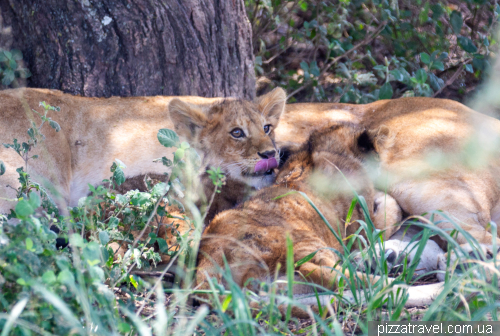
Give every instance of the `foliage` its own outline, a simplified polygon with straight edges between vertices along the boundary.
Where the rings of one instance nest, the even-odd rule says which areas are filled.
[[[491,47],[498,47],[494,33],[500,11],[500,5],[495,1],[478,0],[450,1],[446,0],[428,1],[351,0],[310,2],[301,0],[246,0],[245,3],[254,34],[255,69],[261,83],[269,83],[286,88],[292,100],[331,101],[351,103],[362,103],[404,96],[438,96],[448,89],[446,96],[461,100],[467,88],[463,86],[464,81],[476,82],[488,73]]]
[[[10,86],[17,87],[19,86],[18,79],[24,79],[29,78],[31,75],[30,71],[26,68],[22,67],[22,62],[23,56],[21,51],[16,49],[8,50],[0,50],[0,72],[1,84],[6,87]]]
[[[0,335],[153,335],[205,334],[209,335],[312,334],[338,335],[360,331],[367,334],[367,320],[408,320],[411,314],[403,307],[408,294],[404,286],[394,291],[395,286],[416,282],[412,275],[417,265],[404,261],[399,273],[390,273],[383,255],[378,257],[375,248],[384,244],[381,233],[374,229],[369,215],[362,221],[360,230],[340,243],[348,248],[358,243],[365,250],[352,253],[335,251],[352,275],[359,259],[380,276],[380,281],[369,285],[352,277],[341,277],[339,292],[312,285],[315,299],[327,296],[306,327],[290,316],[290,305],[283,315],[277,308],[280,304],[302,305],[286,291],[280,291],[277,273],[261,284],[259,294],[237,287],[226,264],[221,270],[225,284],[210,282],[213,309],[190,306],[189,295],[199,293],[191,284],[204,214],[195,207],[190,195],[197,192],[194,180],[201,161],[194,150],[171,130],[163,129],[158,132],[158,140],[163,146],[176,148],[173,158],[162,157],[157,160],[171,171],[158,184],[146,178],[147,192],[132,190],[122,195],[114,190],[126,182],[126,167],[118,158],[110,168],[110,177],[100,186],[89,186],[89,196],[81,199],[76,207],[59,210],[42,185],[32,180],[29,170],[37,158],[31,151],[44,140],[45,123],[57,132],[61,128],[50,116],[59,109],[41,102],[40,124],[31,123],[26,141],[16,139],[5,145],[23,158],[24,166],[17,169],[20,185],[14,210],[7,216],[0,215]],[[466,79],[480,80],[488,71],[490,50],[497,43],[492,34],[500,9],[496,1],[473,0],[459,1],[422,1],[349,0],[308,2],[301,0],[245,0],[253,28],[257,74],[288,90],[294,99],[359,103],[400,96],[433,96]],[[499,291],[496,276],[498,261],[495,253],[489,260],[448,274],[444,291],[422,316],[422,320],[497,320]],[[415,261],[425,243],[432,235],[439,235],[449,243],[449,250],[461,254],[470,262],[471,256],[460,249],[452,237],[460,231],[473,246],[478,243],[451,218],[446,218],[456,229],[448,233],[438,230],[432,217],[424,226]],[[15,85],[14,81],[3,83],[4,78],[23,78],[19,53],[0,51],[0,67],[3,85]],[[312,254],[293,264],[293,243],[287,246],[287,264],[278,266],[286,270],[289,289],[297,266],[313,258]],[[134,271],[152,270],[166,254],[171,262],[162,266],[160,279],[150,283]],[[206,172],[215,186],[214,195],[220,191],[225,179],[219,168],[214,167]],[[175,261],[178,277],[172,284],[161,281]],[[162,227],[176,237],[176,243],[170,246],[160,232]],[[354,195],[353,208],[357,204],[369,213],[362,196]],[[180,216],[170,213],[172,205],[188,211]],[[181,234],[175,221],[185,222],[190,229]],[[0,160],[0,175],[5,174],[6,166]],[[118,245],[125,249],[123,256],[115,251]],[[495,224],[491,223],[492,236],[497,237]],[[347,290],[353,293],[352,301],[345,297]],[[251,304],[259,306],[257,311],[251,309]],[[321,210],[310,204],[321,216]]]
[[[158,140],[167,147],[176,147],[173,162],[165,157],[157,160],[172,170],[165,180],[154,185],[149,180],[147,192],[131,191],[121,195],[112,189],[125,182],[125,165],[117,159],[110,169],[111,177],[103,182],[106,186],[89,186],[90,195],[84,198],[64,216],[52,210],[54,204],[42,201],[44,194],[39,184],[32,181],[29,172],[31,161],[30,151],[43,141],[42,127],[47,121],[57,132],[60,128],[47,114],[58,109],[41,102],[45,113],[38,113],[42,122],[29,128],[27,142],[14,141],[3,145],[16,151],[25,161],[25,167],[18,169],[21,185],[15,210],[8,217],[0,216],[0,329],[3,335],[69,335],[135,335],[222,334],[323,333],[327,335],[339,335],[346,331],[345,321],[350,321],[367,333],[367,320],[406,320],[410,314],[404,307],[407,297],[406,289],[402,287],[394,291],[395,286],[412,283],[416,264],[410,264],[405,260],[399,273],[391,274],[382,254],[379,258],[374,247],[384,244],[381,231],[374,230],[366,203],[362,196],[355,194],[352,207],[359,203],[366,215],[357,233],[340,242],[345,252],[335,251],[342,261],[342,265],[353,274],[358,260],[364,261],[366,270],[375,270],[381,279],[375,284],[367,284],[351,276],[340,278],[341,291],[335,292],[315,284],[313,289],[316,300],[327,295],[316,314],[311,311],[311,325],[302,329],[299,320],[290,317],[290,304],[306,308],[288,292],[277,290],[281,281],[277,276],[261,283],[259,295],[236,285],[226,264],[220,271],[224,278],[224,285],[209,279],[214,309],[210,315],[206,305],[193,310],[188,303],[188,295],[198,293],[191,282],[200,234],[200,217],[188,196],[189,171],[199,168],[199,157],[187,143],[182,143],[174,131],[163,129],[158,132]],[[423,316],[423,320],[461,320],[498,318],[497,301],[500,291],[488,281],[496,254],[483,264],[448,275],[444,292]],[[172,218],[167,204],[179,204],[178,199],[183,200],[198,221],[194,223],[185,216],[176,218],[194,224],[193,229],[182,236],[177,232],[177,246],[171,246],[156,232],[162,224],[175,232],[176,228],[163,219]],[[160,253],[171,256],[171,262],[163,268],[162,276],[168,271],[174,260],[178,261],[176,271],[182,275],[182,281],[169,285],[170,301],[167,306],[161,278],[150,284],[135,273],[135,269],[149,269],[160,260]],[[463,252],[450,236],[433,225],[416,224],[426,228],[416,239],[422,238],[415,260],[431,235],[439,234],[449,242],[450,249],[470,260],[470,254]],[[314,253],[294,263],[292,242],[288,240],[286,265],[277,266],[286,269],[289,290],[294,277],[294,269],[311,259]],[[207,174],[216,187],[214,193],[223,185],[224,177],[219,169],[213,167]],[[449,218],[457,229],[449,234],[462,233],[473,245],[477,245],[473,238]],[[128,246],[123,257],[110,248],[113,243]],[[333,228],[306,195],[301,193],[323,219],[327,227]],[[347,252],[355,244],[365,247],[361,254]],[[58,249],[61,237],[67,237],[69,247]],[[289,305],[284,315],[276,308],[281,304]],[[350,301],[343,295],[347,290],[354,294]],[[117,297],[119,291],[126,294],[129,298]],[[492,223],[492,234],[496,236],[496,226]],[[254,311],[250,304],[259,306],[259,310]],[[365,231],[367,240],[360,234]],[[156,302],[149,301],[155,295]]]
[[[33,110],[41,119],[39,126],[33,122],[27,133],[29,139],[25,142],[14,139],[12,143],[2,145],[17,152],[24,160],[25,166],[18,169],[20,185],[17,195],[17,204],[9,216],[0,215],[0,304],[3,312],[16,311],[15,315],[0,314],[0,330],[7,330],[4,334],[24,335],[28,332],[60,334],[116,334],[141,328],[142,324],[134,320],[135,293],[151,287],[148,283],[132,273],[132,269],[149,269],[161,260],[160,253],[176,258],[180,251],[180,246],[189,247],[189,231],[181,236],[174,225],[166,220],[173,217],[168,211],[168,205],[179,204],[172,191],[180,191],[183,187],[178,178],[189,163],[183,158],[196,159],[197,155],[186,143],[179,143],[177,135],[169,130],[159,130],[159,140],[167,147],[177,147],[174,162],[160,161],[172,168],[170,180],[166,174],[165,181],[149,186],[148,192],[130,191],[122,196],[112,189],[125,182],[124,165],[119,159],[111,166],[111,178],[102,182],[110,188],[89,186],[90,196],[80,199],[78,206],[69,209],[69,216],[61,216],[49,195],[42,186],[31,179],[29,168],[36,156],[29,153],[45,138],[41,130],[46,122],[57,132],[61,127],[48,116],[49,111],[60,111],[42,101],[43,114]],[[120,286],[133,297],[129,302],[117,303],[113,289]],[[176,237],[178,243],[169,247],[164,237],[157,236],[162,225]],[[111,247],[113,243],[128,246],[123,257],[115,253]],[[61,241],[66,236],[69,247],[60,250]],[[171,136],[171,142],[163,142],[165,133]],[[140,235],[131,235],[136,230],[142,230]],[[185,217],[175,217],[182,221],[190,221]],[[1,163],[1,172],[5,173],[5,165]],[[150,234],[144,234],[148,227]]]

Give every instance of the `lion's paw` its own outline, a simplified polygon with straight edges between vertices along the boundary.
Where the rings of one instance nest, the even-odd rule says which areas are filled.
[[[396,273],[402,271],[404,263],[406,258],[408,266],[411,265],[415,258],[419,242],[413,242],[411,243],[394,239],[385,242],[383,251],[390,273]],[[414,276],[418,276],[438,269],[438,257],[445,254],[435,241],[429,240],[426,245],[418,261],[418,264],[414,273]],[[382,245],[379,245],[375,248],[378,259],[382,254]],[[377,262],[371,261],[371,269],[374,273]],[[358,263],[361,269],[365,269],[366,263]]]

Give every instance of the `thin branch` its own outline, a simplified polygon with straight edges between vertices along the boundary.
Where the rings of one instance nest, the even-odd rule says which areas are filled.
[[[460,63],[457,70],[447,81],[433,96],[434,99],[437,95],[438,95],[447,87],[455,82],[456,80],[460,75],[464,69],[464,65],[468,64],[471,60],[471,59],[465,61]]]
[[[369,43],[378,36],[385,27],[387,21],[383,21],[372,34],[361,41],[352,48],[347,51],[341,55],[336,57],[325,66],[318,77],[318,81],[323,77],[330,67],[337,63],[342,58],[346,57],[359,48]],[[310,85],[312,81],[309,82],[302,86],[297,89],[288,95],[287,99],[292,97],[299,92],[300,92],[306,88]]]

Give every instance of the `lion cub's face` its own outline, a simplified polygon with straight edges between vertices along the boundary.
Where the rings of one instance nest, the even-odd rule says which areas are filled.
[[[219,167],[231,178],[241,181],[255,188],[260,188],[272,184],[275,178],[275,170],[279,164],[279,154],[274,142],[275,131],[282,113],[285,107],[286,95],[284,91],[278,88],[252,102],[239,99],[226,99],[220,103],[205,107],[188,104],[178,99],[172,100],[169,105],[169,110],[176,132],[187,140],[203,157],[205,165]]]

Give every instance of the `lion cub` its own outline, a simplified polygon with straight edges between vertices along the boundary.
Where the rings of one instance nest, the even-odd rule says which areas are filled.
[[[222,212],[215,217],[205,231],[201,241],[197,276],[196,281],[200,288],[209,288],[205,277],[216,277],[220,283],[224,281],[217,269],[224,266],[223,255],[227,259],[234,281],[241,286],[245,285],[250,278],[261,280],[271,277],[274,273],[278,264],[282,265],[280,272],[284,274],[286,267],[286,237],[289,236],[293,242],[294,263],[317,251],[313,258],[296,269],[308,280],[334,289],[340,274],[331,269],[340,269],[338,257],[330,248],[342,251],[341,245],[320,216],[299,192],[305,193],[322,213],[336,232],[343,238],[355,233],[360,226],[355,220],[365,220],[360,205],[355,206],[350,223],[345,222],[353,197],[353,188],[364,197],[369,207],[369,214],[377,229],[385,230],[386,237],[390,237],[397,227],[393,225],[401,219],[401,211],[394,199],[381,193],[377,194],[363,166],[363,158],[372,147],[367,133],[348,124],[333,126],[313,133],[300,151],[292,155],[278,174],[275,185],[261,190],[243,204],[234,209]]]

